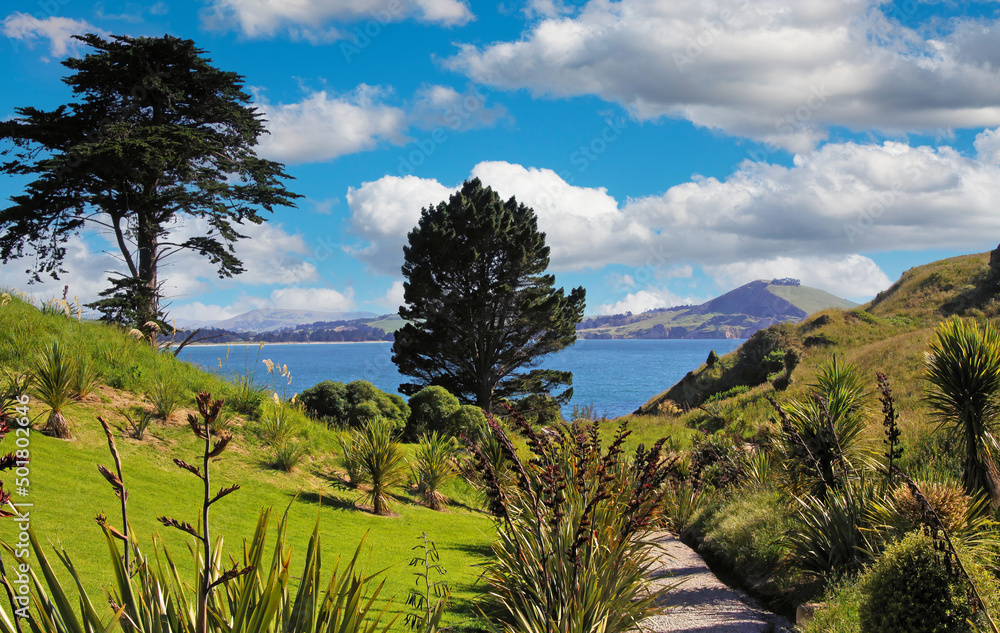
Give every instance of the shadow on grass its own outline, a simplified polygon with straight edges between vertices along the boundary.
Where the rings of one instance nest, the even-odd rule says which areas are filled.
[[[289,494],[290,497],[294,497],[300,502],[319,505],[326,508],[363,513],[366,511],[357,506],[352,502],[334,496],[326,495],[322,495],[318,493],[309,491],[305,491],[294,494]]]

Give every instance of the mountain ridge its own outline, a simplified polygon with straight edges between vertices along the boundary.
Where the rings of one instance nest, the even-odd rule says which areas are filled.
[[[578,325],[578,337],[585,339],[747,338],[757,331],[778,323],[799,322],[814,312],[832,307],[850,309],[858,305],[819,289],[801,285],[798,279],[784,278],[752,281],[699,305],[691,306],[678,306],[645,312],[638,315],[626,314],[587,318]]]

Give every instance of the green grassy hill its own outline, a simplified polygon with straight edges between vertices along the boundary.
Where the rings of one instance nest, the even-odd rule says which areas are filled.
[[[99,608],[103,605],[100,587],[112,581],[106,543],[93,517],[104,512],[116,526],[121,523],[118,501],[96,465],[114,465],[97,416],[102,416],[115,428],[123,423],[122,408],[147,404],[145,395],[166,381],[184,392],[180,407],[167,421],[155,421],[141,441],[119,435],[117,441],[123,460],[125,484],[129,491],[130,522],[147,554],[152,554],[151,535],[160,534],[182,566],[190,563],[185,535],[156,521],[163,514],[197,525],[201,491],[200,481],[173,463],[175,457],[196,464],[198,445],[184,419],[194,409],[193,396],[203,389],[234,404],[241,399],[240,380],[226,381],[181,362],[112,326],[79,320],[52,306],[43,311],[23,300],[0,293],[0,389],[5,386],[5,376],[27,371],[41,350],[57,340],[74,358],[87,359],[103,383],[95,392],[69,407],[66,414],[75,439],[66,441],[31,432],[30,486],[24,498],[14,493],[14,502],[29,502],[31,525],[43,543],[48,541],[67,550]],[[368,538],[363,560],[369,572],[385,568],[385,597],[395,596],[390,613],[409,613],[405,601],[414,579],[409,563],[422,532],[437,544],[455,600],[445,624],[458,625],[474,616],[471,604],[483,586],[476,581],[494,531],[492,520],[479,509],[478,494],[462,481],[451,482],[445,492],[456,502],[443,513],[425,508],[409,487],[393,488],[395,517],[376,517],[362,507],[361,492],[344,484],[336,457],[338,432],[308,419],[304,414],[284,405],[296,439],[311,446],[311,455],[291,474],[272,467],[274,444],[261,439],[262,421],[235,415],[230,428],[236,436],[224,456],[213,463],[213,484],[243,486],[212,507],[213,534],[225,536],[225,548],[239,554],[242,541],[251,537],[260,509],[271,508],[274,519],[288,509],[293,576],[300,571],[312,526],[319,517],[327,574],[338,556],[351,555],[365,533]],[[33,398],[28,409],[36,429],[44,424],[48,410]],[[0,520],[0,541],[13,542],[19,531],[16,523]],[[0,454],[15,450],[13,433],[0,443]],[[244,360],[232,358],[237,379]],[[55,556],[50,557],[66,579],[70,578]],[[393,630],[406,630],[401,617]],[[183,577],[194,583],[194,572]],[[13,476],[6,487],[13,491]]]
[[[713,368],[703,364],[666,391],[650,399],[635,414],[673,417],[672,424],[712,429],[735,424],[745,435],[757,433],[773,424],[774,413],[763,396],[770,394],[780,400],[807,397],[816,371],[836,355],[840,361],[856,364],[870,379],[874,391],[876,371],[884,372],[889,376],[904,432],[905,461],[917,467],[940,452],[930,440],[931,416],[923,401],[923,357],[937,324],[953,315],[993,320],[1000,316],[1000,276],[989,267],[989,252],[938,261],[906,271],[897,283],[864,306],[853,310],[829,309],[815,314],[798,324],[780,324],[757,333],[737,350],[721,358]],[[787,386],[781,384],[782,356],[792,349],[798,360]],[[769,368],[763,360],[769,353],[776,353]],[[870,429],[873,438],[882,432],[879,424]],[[725,397],[727,390],[744,391],[733,397]]]
[[[854,303],[834,296],[822,290],[790,283],[784,280],[758,280],[744,285],[698,306],[687,306],[653,311],[631,316],[611,317],[591,317],[578,326],[578,335],[583,338],[746,338],[756,331],[776,323],[797,322],[817,311],[829,308],[849,309],[855,307]]]

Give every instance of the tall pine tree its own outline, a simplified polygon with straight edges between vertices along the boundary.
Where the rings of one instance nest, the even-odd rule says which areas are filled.
[[[428,385],[440,385],[464,401],[490,411],[498,399],[548,392],[555,387],[572,385],[572,373],[547,370],[521,371],[536,365],[542,357],[572,344],[585,307],[585,290],[580,286],[565,296],[563,289],[554,288],[554,276],[545,273],[549,263],[549,249],[545,244],[545,233],[539,232],[534,211],[512,198],[505,202],[491,189],[476,179],[469,181],[445,203],[423,209],[419,224],[408,236],[409,245],[404,247],[404,304],[398,314],[411,322],[396,332],[392,358],[401,373],[417,380],[400,386],[401,392],[411,395]],[[567,400],[573,391],[569,387],[559,397]]]
[[[169,255],[190,250],[207,258],[222,278],[243,272],[242,262],[234,255],[233,243],[244,236],[237,231],[238,224],[264,222],[260,210],[271,211],[276,206],[292,206],[296,195],[282,187],[283,165],[259,158],[253,149],[264,130],[262,115],[251,106],[240,75],[216,69],[192,41],[169,36],[155,38],[112,36],[110,41],[92,34],[76,37],[94,49],[92,54],[62,62],[73,73],[64,79],[78,100],[49,112],[30,107],[17,108],[17,117],[0,123],[0,139],[12,144],[1,153],[14,158],[0,164],[0,173],[33,177],[23,194],[11,197],[14,204],[0,212],[0,257],[4,262],[24,256],[34,257],[29,273],[59,278],[68,238],[84,230],[103,230],[112,238],[124,270],[116,272],[95,307],[108,320],[144,328],[151,336],[161,318],[159,267]],[[178,238],[177,226],[185,220],[202,220],[206,230]]]

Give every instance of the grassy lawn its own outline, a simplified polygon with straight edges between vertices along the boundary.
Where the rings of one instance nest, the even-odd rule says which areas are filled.
[[[337,556],[350,556],[365,533],[369,533],[363,560],[369,572],[385,568],[385,597],[396,597],[389,612],[406,613],[405,598],[414,578],[408,564],[422,531],[437,544],[455,598],[446,623],[459,625],[472,611],[471,603],[480,587],[476,585],[478,569],[492,536],[492,522],[485,514],[464,504],[474,502],[474,494],[463,484],[453,484],[448,492],[459,501],[444,514],[421,507],[403,488],[394,490],[396,517],[378,517],[361,508],[360,493],[344,485],[334,473],[330,456],[320,456],[291,475],[268,467],[265,454],[258,448],[241,445],[239,435],[230,449],[212,467],[213,490],[236,482],[243,488],[212,507],[212,534],[225,536],[225,547],[238,556],[243,539],[251,537],[260,510],[270,508],[274,520],[288,509],[293,577],[301,566],[309,536],[317,517],[320,523],[324,558],[328,572]],[[117,498],[96,468],[98,463],[114,467],[96,416],[102,405],[81,405],[69,413],[76,440],[68,442],[33,433],[31,437],[31,485],[29,497],[13,499],[31,502],[31,524],[42,539],[67,549],[96,602],[101,602],[100,586],[112,583],[103,534],[93,519],[99,513],[106,513],[114,526],[122,524]],[[178,560],[185,561],[186,543],[194,541],[177,530],[161,526],[156,517],[165,515],[197,525],[201,495],[200,481],[171,462],[175,456],[194,462],[199,451],[194,437],[176,414],[173,423],[156,425],[142,442],[118,437],[129,500],[130,523],[142,546],[151,554],[150,535],[160,534]],[[0,538],[9,541],[16,536],[16,525],[0,521]],[[12,449],[12,435],[1,447]],[[117,416],[104,412],[109,421]]]

